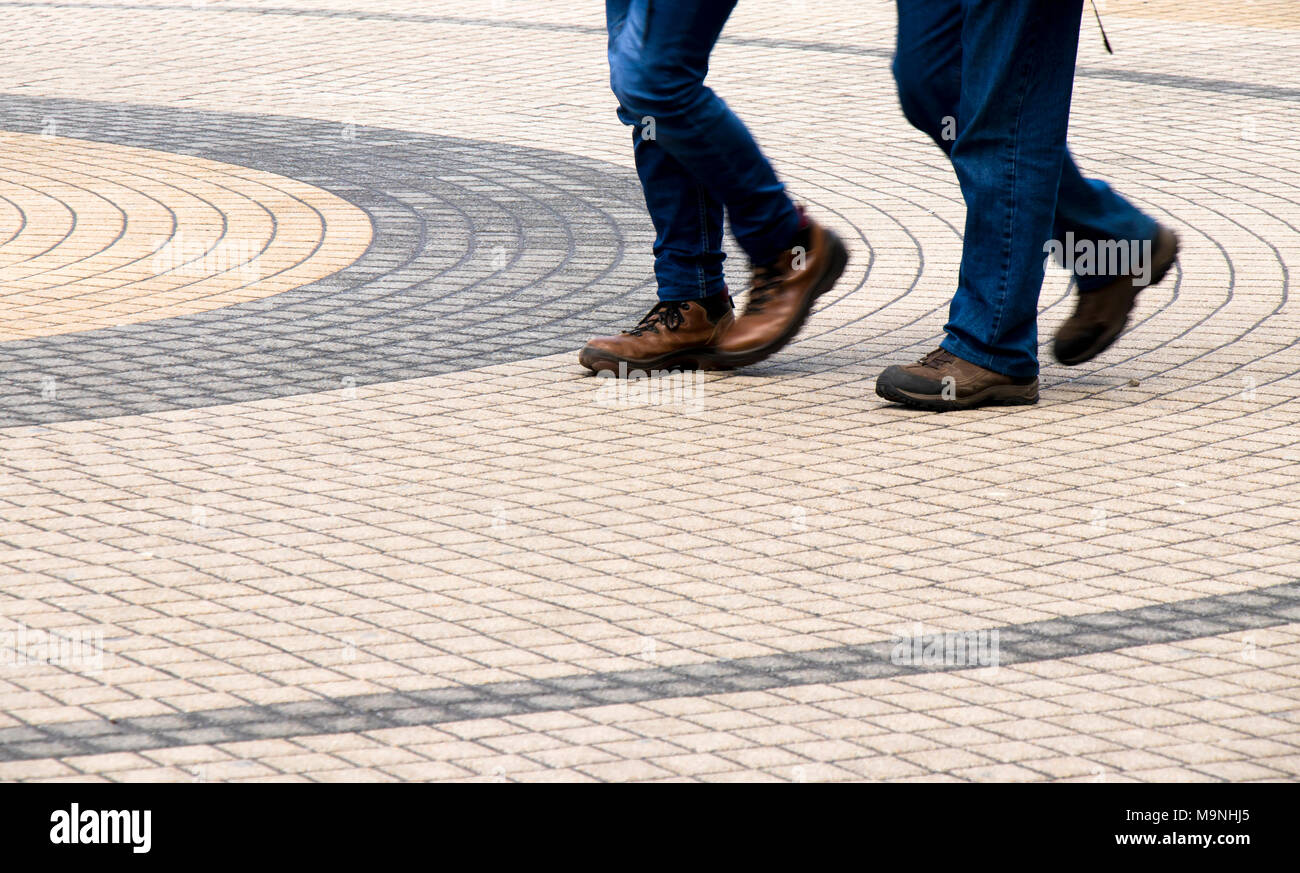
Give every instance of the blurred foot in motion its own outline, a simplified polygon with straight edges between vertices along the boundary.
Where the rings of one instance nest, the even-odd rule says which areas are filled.
[[[1084,177],[1067,149],[1067,133],[1083,0],[898,0],[899,28],[893,71],[904,116],[949,155],[967,205],[961,266],[941,348],[950,357],[887,370],[877,383],[881,396],[930,409],[955,409],[1000,402],[1033,403],[1038,394],[1023,389],[1038,376],[1037,306],[1047,257],[1054,255],[1074,273],[1080,294],[1079,310],[1056,337],[1055,351],[1063,363],[1082,363],[1103,351],[1122,331],[1143,277],[1158,281],[1176,257],[1177,239],[1102,181]],[[969,367],[1004,378],[1012,388],[989,385],[951,400],[914,399],[939,370],[957,386],[984,384]]]
[[[607,0],[608,55],[612,89],[619,102],[618,117],[631,128],[635,162],[655,231],[655,272],[660,302],[693,306],[652,310],[653,327],[592,341],[580,352],[580,362],[589,369],[604,368],[609,360],[670,356],[702,366],[735,367],[754,363],[778,351],[799,331],[815,298],[829,289],[843,270],[848,255],[837,237],[801,214],[744,124],[704,82],[711,52],[737,0]],[[733,236],[749,258],[754,275],[749,306],[735,325],[712,320],[719,306],[703,302],[725,295],[722,249],[724,218],[729,219]],[[716,355],[700,355],[701,350],[716,350]]]

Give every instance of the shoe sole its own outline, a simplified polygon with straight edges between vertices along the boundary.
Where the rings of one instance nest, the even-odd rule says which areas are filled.
[[[875,389],[879,396],[889,401],[913,408],[936,412],[956,411],[988,406],[1002,406],[1035,405],[1039,398],[1037,382],[1027,386],[1009,385],[995,385],[967,398],[946,400],[940,396],[915,394],[878,382]]]
[[[826,269],[813,285],[812,291],[808,294],[796,316],[779,336],[765,345],[748,351],[730,353],[715,351],[703,362],[708,369],[730,370],[752,365],[761,361],[780,351],[795,337],[805,324],[813,306],[818,298],[832,289],[845,270],[849,259],[848,250],[838,235],[830,229],[825,229],[830,244],[829,261]]]
[[[584,347],[579,354],[579,363],[596,375],[603,371],[619,373],[620,366],[625,367],[620,377],[632,372],[673,371],[673,370],[688,371],[707,369],[704,358],[711,350],[707,347],[700,347],[676,351],[656,358],[642,360],[621,358],[599,349]]]
[[[1179,237],[1174,233],[1173,252],[1166,262],[1156,268],[1151,281],[1147,285],[1133,288],[1128,313],[1118,326],[1103,334],[1090,346],[1082,352],[1067,358],[1057,356],[1054,344],[1053,353],[1059,363],[1066,366],[1075,366],[1090,361],[1110,348],[1127,327],[1138,296],[1144,290],[1161,282],[1177,262],[1181,244]]]

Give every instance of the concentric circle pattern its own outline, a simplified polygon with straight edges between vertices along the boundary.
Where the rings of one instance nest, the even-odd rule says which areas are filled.
[[[7,134],[0,147],[0,341],[47,336],[188,315],[263,298],[311,282],[354,261],[370,244],[370,222],[358,208],[296,180],[182,155],[58,137],[56,120],[43,135]]]
[[[646,275],[626,259],[626,245],[649,246],[634,178],[614,167],[550,152],[327,122],[91,104],[83,101],[7,99],[0,108],[0,126],[21,129],[40,119],[54,119],[69,136],[104,139],[197,156],[173,161],[227,161],[248,166],[247,178],[294,177],[357,205],[329,236],[358,242],[366,218],[375,228],[371,245],[341,257],[318,240],[322,217],[308,207],[308,227],[297,228],[290,213],[277,234],[312,255],[318,279],[284,270],[283,254],[261,251],[254,222],[271,219],[266,210],[250,203],[249,229],[223,248],[218,240],[221,213],[203,216],[217,225],[166,244],[166,222],[153,233],[143,226],[131,268],[165,286],[202,277],[179,295],[198,295],[189,303],[157,301],[107,266],[71,266],[109,294],[165,321],[120,317],[112,328],[0,345],[0,424],[52,421],[207,405],[405,379],[569,349],[608,318],[628,318],[647,292]],[[260,293],[207,297],[202,288],[236,283],[253,278]],[[71,304],[79,314],[68,329],[85,327],[95,307]],[[183,190],[172,199],[182,205],[194,198]],[[115,233],[107,217],[97,233]]]
[[[629,779],[1294,780],[1300,772],[1300,310],[1291,281],[1300,265],[1300,188],[1293,132],[1300,124],[1300,32],[1291,2],[1256,2],[1235,21],[1203,0],[1100,3],[1113,57],[1086,19],[1070,136],[1078,160],[1183,236],[1180,267],[1142,296],[1130,330],[1099,360],[1071,370],[1044,357],[1040,405],[935,416],[880,403],[872,382],[884,366],[917,358],[938,342],[960,265],[963,204],[949,165],[901,116],[889,73],[894,3],[740,2],[714,57],[709,83],[747,118],[793,193],[851,243],[851,268],[785,353],[742,372],[625,383],[583,376],[573,353],[590,334],[626,327],[651,303],[652,231],[608,90],[599,6],[576,2],[412,0],[191,4],[101,2],[0,2],[16,22],[0,39],[0,128],[5,130],[0,266],[11,278],[0,372],[0,634],[102,634],[99,661],[29,660],[0,677],[0,777],[20,779]],[[900,659],[898,643],[964,631],[1000,640],[996,662]],[[1066,275],[1051,272],[1040,300],[1044,340],[1073,306]],[[230,274],[271,254],[296,284],[238,283]],[[236,232],[263,247],[223,259],[220,240]],[[152,242],[184,231],[174,264]],[[733,249],[728,271],[738,291],[745,266]]]

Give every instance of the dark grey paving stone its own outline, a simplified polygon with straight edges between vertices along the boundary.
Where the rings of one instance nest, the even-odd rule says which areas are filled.
[[[230,725],[234,726],[264,720],[271,711],[261,707],[255,707],[249,706],[205,711],[201,717],[204,722],[222,725]]]
[[[848,676],[843,672],[836,670],[813,668],[806,668],[797,670],[783,671],[772,676],[780,681],[780,687],[814,684],[828,684],[845,681],[856,677]]]
[[[51,734],[44,728],[39,728],[28,726],[17,726],[0,729],[0,748],[10,745],[14,745],[35,740],[43,740]],[[106,723],[108,722],[92,722],[92,724]]]
[[[159,738],[152,734],[123,732],[89,738],[83,741],[85,746],[93,747],[96,753],[121,752],[159,747]]]
[[[579,692],[587,689],[603,687],[605,683],[604,678],[597,674],[581,674],[576,676],[549,678],[541,682],[548,687],[554,690]]]
[[[289,717],[302,717],[340,714],[346,711],[340,704],[327,700],[310,700],[276,705],[276,711]]]
[[[201,727],[172,732],[166,735],[167,743],[159,742],[155,747],[159,748],[192,745],[206,745],[237,741],[246,738],[237,731],[220,727]]]
[[[50,740],[36,742],[28,742],[0,748],[0,760],[30,760],[48,758],[63,758],[90,753],[86,746],[69,741],[62,742]]]
[[[395,710],[384,715],[396,725],[430,725],[455,720],[461,717],[450,707],[411,707],[413,708]]]
[[[148,732],[166,732],[200,726],[201,718],[179,713],[127,719],[118,729]]]
[[[303,733],[315,734],[346,733],[366,731],[388,726],[387,722],[373,715],[359,714],[350,714],[338,716],[327,716],[304,720],[310,729]]]
[[[125,726],[105,720],[106,721],[91,721],[71,722],[48,725],[42,728],[46,736],[53,738],[94,738],[135,729],[134,725],[130,726]]]
[[[454,709],[460,719],[468,720],[483,718],[488,718],[518,713],[523,711],[517,703],[502,700],[484,699],[478,701],[455,704]]]
[[[312,730],[310,722],[300,721],[268,721],[243,725],[240,729],[257,738],[272,738],[308,735]]]

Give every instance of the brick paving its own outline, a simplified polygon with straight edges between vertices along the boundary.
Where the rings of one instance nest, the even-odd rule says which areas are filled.
[[[1290,2],[1254,2],[1226,20],[1214,3],[1101,3],[1113,57],[1086,16],[1071,143],[1085,171],[1099,171],[1185,237],[1181,269],[1143,297],[1132,330],[1102,359],[1074,370],[1046,364],[1039,407],[932,416],[883,405],[871,389],[877,371],[934,346],[960,258],[961,197],[943,157],[900,118],[888,73],[893,5],[742,1],[719,47],[710,81],[751,123],[794,192],[848,237],[857,257],[794,346],[763,366],[626,391],[580,373],[573,353],[588,333],[623,325],[650,300],[649,230],[605,79],[600,5],[574,2],[0,2],[11,20],[0,57],[0,361],[0,641],[101,634],[102,659],[0,662],[0,778],[23,780],[1085,780],[1294,780],[1300,771],[1300,523],[1297,313],[1288,282],[1300,262],[1300,195],[1291,133],[1299,121],[1300,15]],[[897,642],[920,635],[997,630],[997,666],[898,665]],[[1066,276],[1050,272],[1041,301],[1046,337],[1070,307]]]

